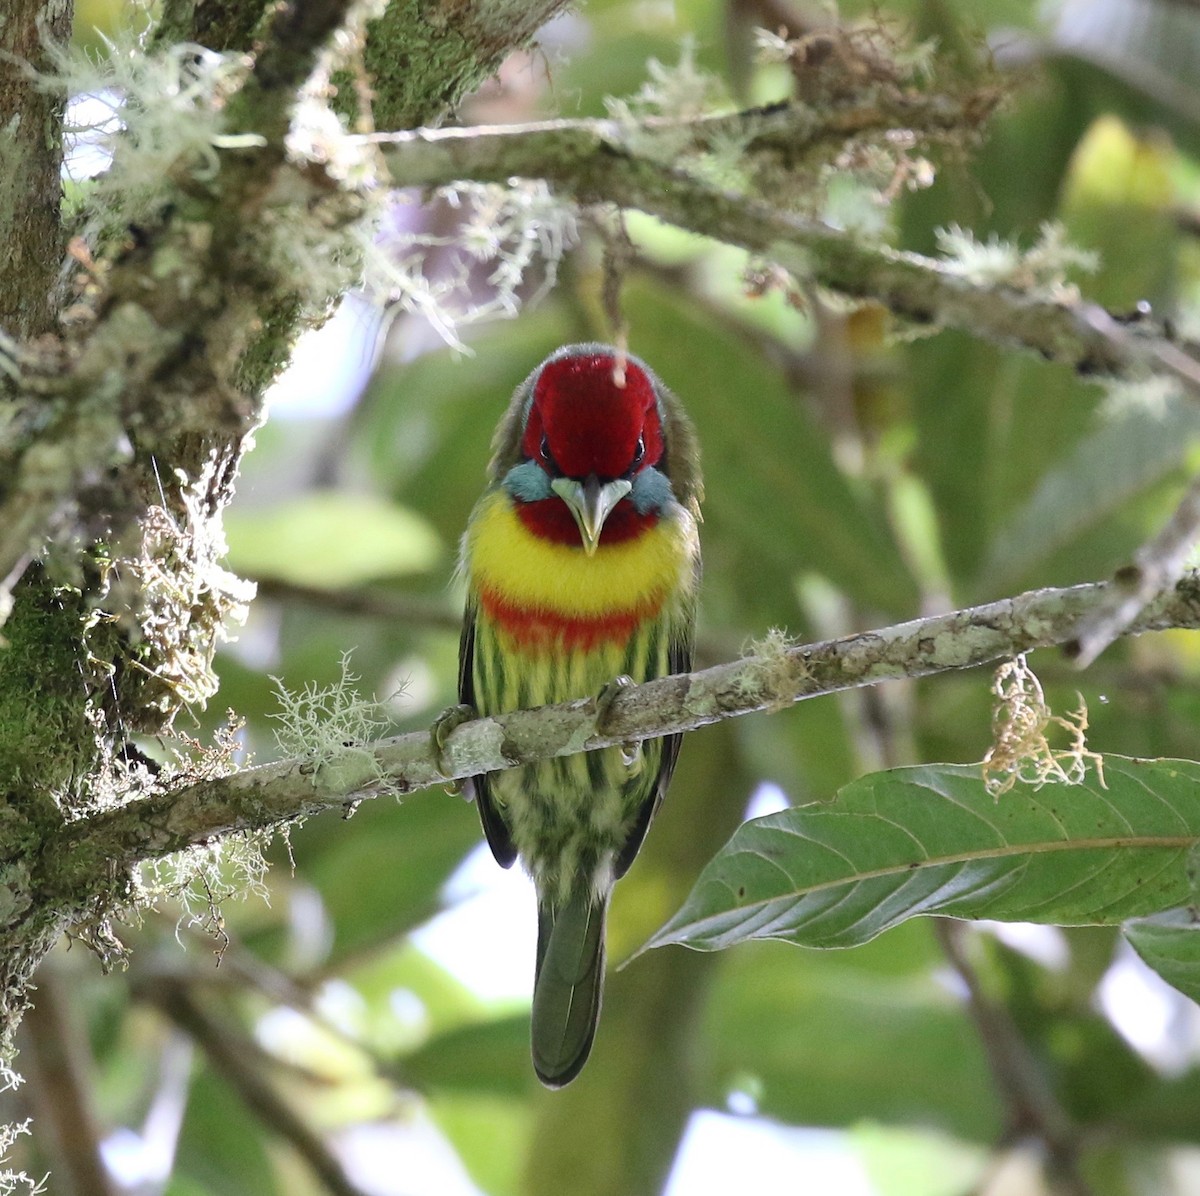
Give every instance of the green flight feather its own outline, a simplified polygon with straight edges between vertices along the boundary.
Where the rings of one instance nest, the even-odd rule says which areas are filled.
[[[531,1043],[534,1068],[540,1080],[550,1088],[562,1087],[575,1078],[588,1058],[599,1017],[605,960],[605,925],[609,897],[577,888],[560,908],[539,899],[538,951],[531,1019]]]

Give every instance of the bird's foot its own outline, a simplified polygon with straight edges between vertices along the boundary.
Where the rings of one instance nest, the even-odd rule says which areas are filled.
[[[625,690],[635,684],[628,675],[619,675],[611,681],[605,684],[596,697],[597,717],[597,731],[601,733],[605,732],[610,715],[612,706],[617,697]]]
[[[597,713],[597,731],[602,734],[606,732],[613,702],[623,691],[635,684],[628,675],[620,675],[605,685],[596,697]],[[631,767],[636,763],[641,753],[641,742],[630,742],[621,745],[622,758],[627,767]]]
[[[449,736],[457,727],[478,717],[478,713],[472,705],[460,704],[446,708],[434,721],[430,729],[431,744],[438,769],[445,775],[447,769],[444,759],[444,747]],[[462,793],[463,787],[461,780],[452,780],[447,783],[447,787],[451,793]]]

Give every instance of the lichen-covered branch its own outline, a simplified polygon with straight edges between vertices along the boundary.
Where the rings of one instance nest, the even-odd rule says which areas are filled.
[[[609,203],[646,212],[670,223],[764,256],[798,276],[848,296],[878,300],[906,321],[961,329],[997,342],[1021,347],[1087,375],[1126,376],[1146,371],[1169,371],[1190,389],[1200,394],[1200,354],[1196,347],[1173,341],[1153,319],[1124,325],[1092,305],[1040,289],[974,279],[948,262],[900,251],[794,213],[749,194],[718,187],[677,165],[679,122],[552,121],[504,128],[425,129],[373,136],[396,185],[443,185],[459,179],[500,182],[515,176],[545,178],[561,196],[583,203]],[[881,105],[848,109],[836,125],[799,103],[696,122],[690,129],[699,150],[714,142],[717,128],[724,138],[742,137],[752,146],[789,144],[798,156],[829,138],[868,131],[876,120],[886,123],[899,114]],[[909,114],[932,121],[938,110]]]
[[[442,115],[494,74],[510,51],[527,46],[540,26],[568,7],[567,0],[470,0],[390,0],[381,18],[368,24],[363,65],[372,82],[374,128],[399,129],[439,123]]]
[[[439,761],[428,734],[414,733],[370,744],[353,745],[335,758],[295,758],[257,767],[133,802],[74,824],[47,850],[45,884],[62,891],[85,887],[109,869],[164,855],[233,832],[268,828],[324,809],[344,807],[382,792],[405,792],[534,761],[693,729],[739,715],[784,708],[800,700],[855,687],[973,667],[1070,641],[1083,615],[1108,601],[1113,582],[1042,590],[979,606],[810,645],[784,646],[694,673],[668,676],[619,693],[601,724],[595,700],[590,699],[470,721],[449,734]],[[1175,627],[1200,628],[1200,571],[1191,571],[1168,593],[1147,605],[1128,629],[1131,634]]]

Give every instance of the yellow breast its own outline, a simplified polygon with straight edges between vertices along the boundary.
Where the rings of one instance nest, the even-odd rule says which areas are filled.
[[[484,496],[475,511],[464,542],[464,568],[476,588],[490,591],[513,606],[579,617],[602,617],[616,612],[658,603],[673,592],[690,589],[697,537],[694,522],[687,512],[677,507],[675,518],[664,518],[637,537],[614,545],[601,544],[593,556],[573,547],[544,540],[529,530],[516,514],[511,498],[500,489]]]

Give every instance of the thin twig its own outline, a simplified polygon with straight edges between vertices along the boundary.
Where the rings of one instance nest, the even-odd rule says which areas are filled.
[[[1079,311],[1081,321],[1105,337],[1132,360],[1140,358],[1159,372],[1173,377],[1195,395],[1200,395],[1200,361],[1171,340],[1156,337],[1140,341],[1135,331],[1137,325],[1122,323],[1097,304],[1085,304]]]
[[[351,955],[342,952],[335,961],[323,960],[321,966],[299,978],[268,963],[236,940],[222,953],[220,967],[204,966],[164,955],[148,961],[138,956],[131,972],[134,994],[154,1000],[154,993],[165,985],[185,987],[191,992],[256,992],[274,1005],[285,1006],[304,1016],[324,1033],[358,1052],[382,1079],[416,1090],[400,1062],[389,1058],[363,1038],[322,1011],[316,998],[322,982],[332,974],[345,975],[354,960],[372,960],[383,946],[394,947],[405,931],[401,926],[379,943],[357,947]],[[212,937],[196,930],[187,931],[188,943],[211,946]],[[437,908],[430,908],[428,917],[437,912]]]
[[[1173,585],[1183,572],[1185,562],[1200,537],[1200,476],[1189,485],[1182,500],[1158,534],[1138,550],[1132,563],[1119,570],[1105,601],[1082,620],[1076,637],[1065,645],[1066,652],[1074,658],[1079,668],[1085,668],[1129,626],[1146,604]]]

